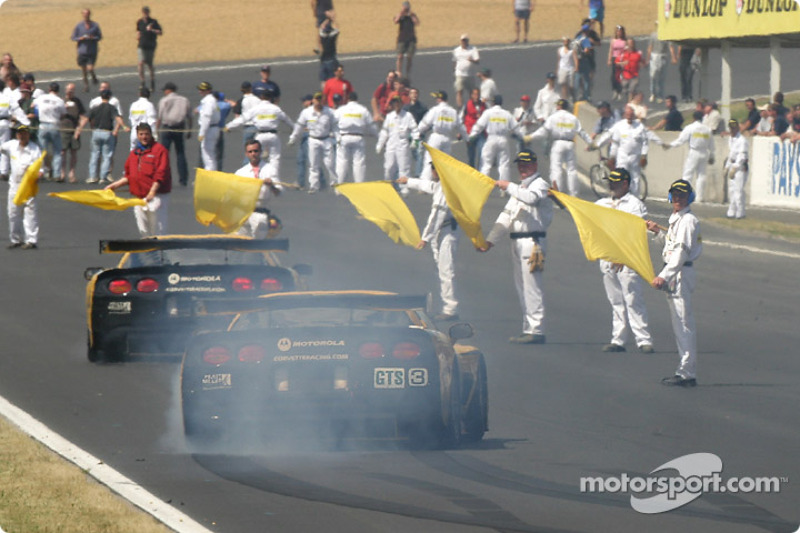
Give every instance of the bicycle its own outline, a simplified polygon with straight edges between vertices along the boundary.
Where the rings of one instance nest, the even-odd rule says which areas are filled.
[[[611,195],[608,177],[609,179],[610,170],[608,166],[609,159],[601,155],[599,162],[590,167],[589,176],[591,188],[598,198],[603,198]],[[643,201],[647,198],[648,186],[646,176],[642,172],[639,181],[639,192],[638,197]]]

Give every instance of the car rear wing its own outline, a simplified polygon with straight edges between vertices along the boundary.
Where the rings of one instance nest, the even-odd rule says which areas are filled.
[[[289,239],[267,239],[259,240],[219,237],[203,237],[201,238],[164,238],[128,240],[100,240],[99,245],[100,254],[113,253],[135,253],[177,249],[197,249],[257,252],[287,252],[289,248]]]
[[[302,292],[276,293],[257,298],[218,299],[208,298],[195,298],[193,307],[197,315],[225,315],[270,310],[311,307],[343,307],[364,308],[378,310],[402,310],[425,309],[427,304],[427,296],[415,295],[402,295],[364,291],[333,291],[329,292]]]

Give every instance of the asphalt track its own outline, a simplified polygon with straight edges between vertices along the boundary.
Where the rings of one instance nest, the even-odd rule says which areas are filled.
[[[510,346],[505,339],[518,333],[521,320],[510,274],[509,245],[504,241],[488,254],[478,254],[462,239],[456,270],[463,317],[477,328],[475,342],[488,356],[491,430],[481,444],[456,451],[420,452],[384,447],[331,452],[304,445],[233,456],[190,454],[183,442],[178,395],[179,364],[164,360],[136,360],[123,364],[91,365],[85,360],[84,267],[113,264],[112,258],[97,256],[98,239],[136,237],[131,213],[99,212],[43,196],[65,186],[47,183],[40,194],[40,251],[2,251],[0,393],[73,442],[214,531],[503,531],[574,532],[617,531],[790,532],[799,528],[800,460],[797,443],[799,377],[797,311],[798,284],[796,244],[739,235],[705,225],[703,236],[708,243],[699,262],[695,309],[699,332],[699,387],[686,390],[661,387],[659,379],[671,374],[678,360],[663,294],[648,290],[646,297],[656,354],[602,354],[610,329],[610,312],[597,266],[585,261],[570,216],[559,211],[550,229],[546,273],[547,345],[535,347]],[[311,195],[290,191],[274,203],[292,247],[284,263],[304,262],[314,265],[313,287],[383,289],[415,294],[436,290],[431,254],[393,245],[379,230],[357,217],[347,201],[330,193]],[[724,461],[723,477],[779,477],[779,494],[708,494],[671,512],[647,515],[632,510],[628,494],[581,493],[581,476],[643,476],[672,459],[697,452],[714,453]],[[539,87],[556,54],[550,47],[483,52],[483,63],[492,67],[501,89],[510,97]],[[736,95],[766,93],[767,51],[738,52],[734,65]],[[315,89],[316,65],[283,65],[272,72],[282,87],[284,108],[294,117],[300,105],[295,96]],[[232,94],[241,80],[255,78],[256,68],[172,74],[182,91],[197,101],[193,86],[203,79]],[[414,64],[421,91],[450,87],[450,62],[446,54],[421,55]],[[393,63],[389,57],[349,61],[347,74],[365,98]],[[178,188],[173,194],[170,217],[173,232],[200,233],[204,229],[193,220],[191,191]],[[241,136],[237,131],[228,137],[226,170],[238,168]],[[111,82],[122,102],[131,102],[136,78],[122,77]],[[408,202],[422,225],[430,199],[412,194]],[[502,210],[503,200],[493,195],[485,210],[485,227]],[[288,148],[283,161],[284,179],[293,177],[293,149]],[[666,204],[648,202],[651,213],[662,220],[668,211]],[[698,206],[699,216],[720,216],[720,207]],[[370,176],[380,177],[379,160],[370,156]],[[776,251],[785,255],[758,253],[729,245]],[[190,141],[190,161],[197,161],[196,141]],[[85,168],[89,151],[83,150],[80,165]],[[673,68],[669,88],[677,89]]]

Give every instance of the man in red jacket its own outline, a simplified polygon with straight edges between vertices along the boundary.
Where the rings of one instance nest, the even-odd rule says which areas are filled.
[[[162,145],[154,141],[150,125],[146,123],[137,125],[137,143],[127,158],[124,168],[124,177],[108,185],[105,189],[112,190],[128,184],[131,195],[146,200],[146,206],[135,206],[134,213],[140,236],[147,237],[166,234],[169,200],[172,183],[168,150]]]

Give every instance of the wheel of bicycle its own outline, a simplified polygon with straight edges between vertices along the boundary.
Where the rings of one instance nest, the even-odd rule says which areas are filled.
[[[639,192],[638,196],[640,200],[644,201],[646,199],[648,192],[648,183],[645,175],[643,173],[640,175],[639,186]]]
[[[593,191],[598,198],[604,198],[610,196],[610,191],[608,178],[608,170],[606,166],[602,164],[595,164],[590,169],[590,184]]]

